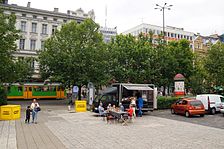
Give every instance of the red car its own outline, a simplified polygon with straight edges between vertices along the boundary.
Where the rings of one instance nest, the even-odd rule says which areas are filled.
[[[183,114],[187,117],[189,117],[193,115],[201,115],[199,116],[203,117],[205,113],[205,109],[201,101],[200,100],[196,100],[191,98],[185,98],[181,99],[177,101],[173,104],[171,106],[171,113],[174,114]]]

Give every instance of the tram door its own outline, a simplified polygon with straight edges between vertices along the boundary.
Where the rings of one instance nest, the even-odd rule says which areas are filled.
[[[32,86],[25,86],[24,95],[25,95],[24,98],[27,99],[32,99]]]
[[[64,88],[61,86],[57,86],[57,98],[61,99],[59,98],[65,98],[64,92]]]

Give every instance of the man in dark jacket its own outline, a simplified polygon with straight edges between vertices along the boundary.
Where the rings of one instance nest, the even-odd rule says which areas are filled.
[[[143,103],[143,99],[140,93],[137,100],[138,101],[138,105],[139,111],[138,112],[138,116],[142,117],[142,113]]]

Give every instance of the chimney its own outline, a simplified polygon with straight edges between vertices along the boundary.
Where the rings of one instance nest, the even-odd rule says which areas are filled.
[[[30,8],[31,4],[31,2],[28,2],[27,5],[28,8]]]
[[[54,8],[54,12],[59,12],[59,8]]]

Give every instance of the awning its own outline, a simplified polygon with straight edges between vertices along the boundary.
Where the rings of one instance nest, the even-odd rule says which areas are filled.
[[[108,87],[110,88],[106,88],[102,93],[103,94],[113,94],[117,93],[117,88],[115,87]]]
[[[140,90],[138,91],[143,90],[154,90],[152,88],[145,85],[122,85],[128,90]]]

